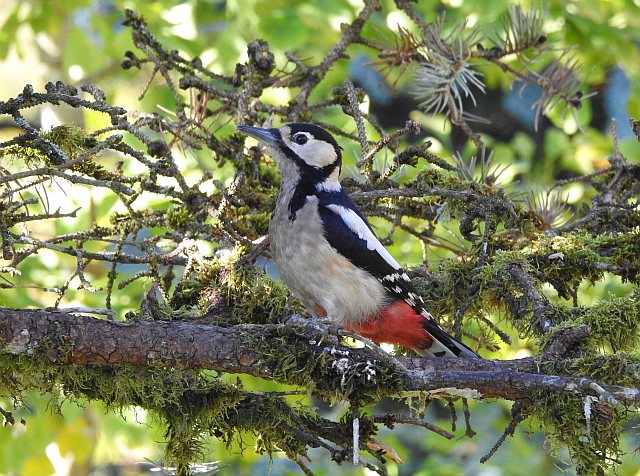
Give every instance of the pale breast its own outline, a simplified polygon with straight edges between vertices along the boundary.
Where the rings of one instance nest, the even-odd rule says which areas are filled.
[[[355,266],[331,247],[324,237],[322,225],[317,209],[317,200],[309,200],[297,213],[294,221],[289,220],[286,197],[280,197],[269,228],[271,248],[274,260],[283,279],[292,291],[315,316],[317,306],[326,310],[328,316],[341,324],[355,324],[376,313],[385,302],[387,298],[382,284],[368,273]]]

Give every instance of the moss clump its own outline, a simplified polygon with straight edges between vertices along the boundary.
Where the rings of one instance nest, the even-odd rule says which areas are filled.
[[[585,347],[596,351],[631,352],[635,351],[640,341],[640,311],[636,294],[624,297],[613,297],[601,300],[590,307],[568,307],[560,305],[549,305],[554,312],[548,316],[555,325],[544,334],[541,338],[540,344],[543,348],[555,340],[557,334],[567,329],[587,326],[590,330],[590,334],[583,343]]]
[[[545,367],[548,373],[559,375],[585,377],[598,382],[611,385],[619,385],[631,387],[637,387],[640,383],[640,356],[632,354],[619,353],[615,354],[595,354],[592,351],[590,354],[573,359],[567,359],[560,362],[556,361],[540,364]]]
[[[281,326],[269,328],[258,334],[249,331],[239,336],[243,343],[260,354],[262,360],[268,367],[273,369],[272,376],[274,380],[294,385],[309,386],[315,379],[327,366],[331,360],[329,354],[313,352],[309,343],[314,338],[309,335],[298,335],[292,329]]]
[[[86,131],[80,127],[72,125],[62,125],[51,128],[51,131],[40,133],[43,138],[57,145],[67,156],[71,160],[75,159],[97,144],[96,139],[87,135]],[[70,166],[70,170],[99,179],[107,179],[112,178],[112,174],[104,170],[103,166],[95,163],[90,156],[88,158]],[[54,165],[49,163],[49,158],[44,162],[48,165]]]
[[[619,445],[619,438],[624,416],[622,410],[596,401],[586,401],[581,398],[569,395],[551,395],[538,392],[533,396],[531,401],[535,403],[534,414],[540,423],[542,429],[551,443],[553,449],[567,447],[574,468],[577,474],[581,476],[604,474],[605,470],[614,465],[622,455]]]
[[[222,253],[214,260],[195,263],[177,286],[169,304],[174,310],[184,306],[191,308],[198,307],[201,314],[206,315],[214,308],[218,311],[223,304],[231,319],[227,322],[221,312],[217,312],[216,321],[217,325],[231,325],[243,323],[263,324],[277,322],[287,314],[304,312],[304,308],[298,300],[290,296],[288,289],[284,283],[270,278],[268,274],[252,264],[242,261],[248,249],[239,245],[234,250]]]
[[[32,147],[20,145],[11,145],[0,150],[0,157],[5,157],[22,162],[28,165],[28,166],[44,164],[48,160],[47,156],[37,149]]]
[[[0,354],[0,367],[7,370],[0,378],[0,396],[20,401],[23,390],[30,390],[51,396],[53,405],[57,405],[62,398],[80,402],[93,399],[102,401],[108,410],[117,411],[130,406],[139,406],[157,414],[167,425],[167,457],[183,470],[200,455],[200,440],[209,433],[210,429],[226,419],[226,413],[244,398],[244,392],[237,386],[223,381],[207,372],[197,372],[176,368],[117,366],[81,366],[52,364],[48,359],[35,356],[24,357]]]
[[[50,131],[40,132],[40,138],[56,145],[66,156],[70,161],[74,161],[98,144],[97,140],[80,127],[73,125],[61,125],[52,128]],[[24,163],[29,167],[57,167],[50,157],[35,146],[27,145],[13,145],[0,150],[0,157],[10,157]],[[88,154],[80,161],[65,165],[65,170],[70,170],[100,180],[115,180],[121,183],[130,183],[134,180],[108,171],[101,165],[96,163],[94,159],[94,154]]]
[[[175,207],[166,211],[166,218],[167,224],[170,228],[174,230],[178,230],[186,228],[190,220],[194,220],[193,219],[192,215],[186,207]]]
[[[304,307],[294,298],[290,296],[288,289],[284,283],[272,279],[263,271],[244,265],[224,268],[226,270],[221,274],[220,287],[226,291],[228,302],[233,305],[233,316],[242,322],[265,323],[278,321],[282,316],[288,313],[304,312]]]
[[[237,387],[223,382],[218,379],[204,378],[200,375],[196,375],[196,380],[202,380],[199,384],[187,387],[179,395],[176,401],[169,405],[153,409],[167,424],[167,441],[166,454],[169,460],[175,461],[178,469],[178,474],[189,474],[188,465],[202,456],[202,439],[211,434],[213,428],[222,426],[227,427],[227,413],[234,410],[245,395],[243,391]]]
[[[203,313],[207,312],[212,304],[212,298],[222,297],[230,308],[235,323],[248,323],[261,324],[275,322],[288,313],[304,312],[304,308],[296,299],[291,297],[285,284],[271,278],[262,270],[242,260],[247,251],[245,247],[238,245],[234,250],[222,255],[211,262],[195,264],[189,275],[184,278],[173,297],[171,302],[192,303],[197,302]]]
[[[638,301],[638,294],[621,298],[616,297],[599,301],[583,313],[581,321],[588,326],[592,331],[589,341],[594,348],[603,348],[607,343],[613,352],[636,350],[640,339],[639,333],[640,321],[640,309]]]
[[[227,420],[214,426],[213,431],[222,441],[229,442],[233,439],[238,437],[240,432],[252,432],[258,436],[254,450],[260,454],[266,453],[270,454],[275,451],[283,451],[289,458],[296,460],[306,455],[307,449],[307,442],[300,438],[305,428],[317,426],[321,420],[317,414],[309,408],[292,406],[281,397],[270,395],[259,396],[249,395],[227,414]]]
[[[40,137],[56,145],[66,154],[69,159],[73,160],[97,143],[96,139],[91,137],[80,127],[73,125],[61,125],[53,127],[50,131],[39,133]],[[10,146],[2,150],[0,154],[12,157],[23,162],[29,167],[40,166],[53,166],[55,165],[47,155],[37,148],[29,145],[20,145],[18,146]],[[88,168],[91,172],[94,172],[101,167],[89,161],[82,161],[84,162],[72,165],[70,169],[80,172],[84,172],[82,169]],[[91,173],[87,175],[94,175]]]
[[[52,127],[50,131],[42,132],[41,136],[45,139],[57,145],[66,153],[69,158],[73,160],[79,155],[86,151],[86,149],[96,144],[96,140],[88,136],[84,129],[74,125],[69,124]]]
[[[253,239],[268,234],[268,230],[270,217],[270,213],[266,212],[258,212],[250,213],[251,212],[242,214],[234,224],[238,232],[243,235]]]

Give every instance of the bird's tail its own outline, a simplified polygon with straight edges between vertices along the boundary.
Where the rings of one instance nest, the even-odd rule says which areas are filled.
[[[425,355],[429,355],[439,357],[480,358],[474,351],[444,331],[435,321],[432,317],[430,318],[425,318],[423,325],[426,331],[432,336],[433,340],[430,346],[419,353]]]

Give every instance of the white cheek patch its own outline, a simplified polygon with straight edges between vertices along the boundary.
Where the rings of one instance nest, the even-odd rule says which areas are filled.
[[[355,233],[359,238],[365,240],[367,245],[367,249],[377,252],[392,268],[397,270],[401,268],[397,262],[384,247],[358,214],[352,210],[340,205],[330,204],[326,206],[340,217],[351,231]]]
[[[288,137],[282,136],[285,145],[295,153],[305,162],[309,165],[316,168],[321,168],[333,164],[337,159],[337,155],[335,149],[331,144],[324,141],[316,140],[312,135],[307,133],[308,140],[304,145],[297,144],[289,139]]]

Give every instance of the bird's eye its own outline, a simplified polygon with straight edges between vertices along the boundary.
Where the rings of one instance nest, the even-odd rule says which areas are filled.
[[[293,136],[293,142],[294,142],[299,145],[303,145],[308,142],[308,138],[305,134],[299,133],[298,133]]]

